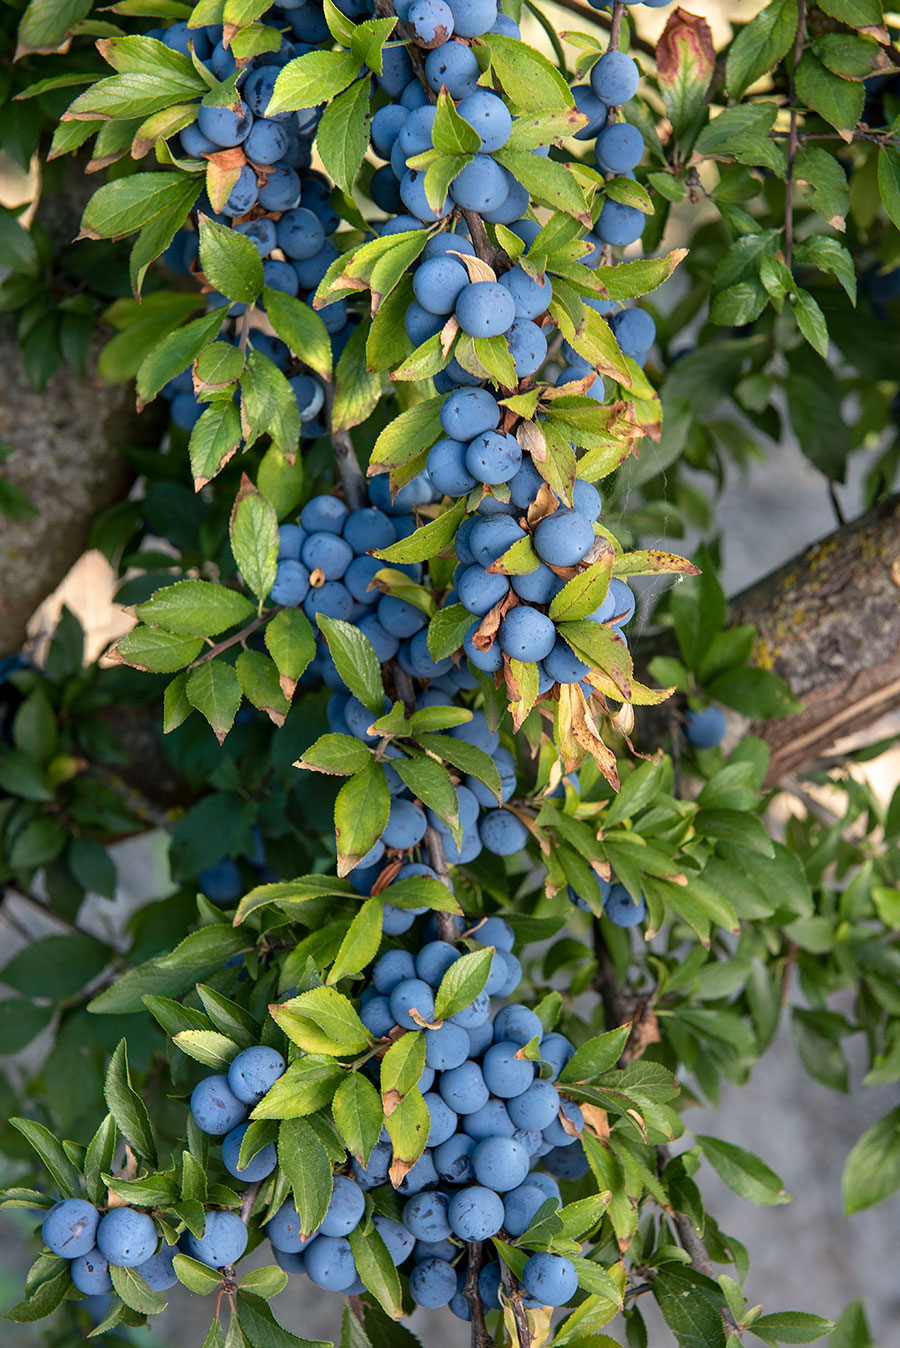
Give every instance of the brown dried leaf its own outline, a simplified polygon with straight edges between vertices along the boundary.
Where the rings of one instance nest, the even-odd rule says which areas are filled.
[[[446,359],[456,335],[460,330],[460,325],[458,320],[455,315],[450,315],[440,333],[442,357]]]
[[[516,430],[515,437],[524,452],[528,453],[536,462],[545,462],[547,458],[547,446],[544,434],[534,422],[528,421],[522,421]]]
[[[597,1106],[583,1102],[580,1106],[586,1127],[603,1143],[609,1138],[610,1130],[606,1111]],[[560,1121],[565,1129],[566,1124],[562,1115],[560,1115]]]
[[[526,516],[528,524],[533,528],[543,519],[556,511],[559,507],[559,499],[545,481],[541,486],[535,499],[529,507]]]
[[[466,267],[470,282],[478,282],[487,281],[496,282],[497,278],[496,274],[489,264],[477,257],[457,252],[453,250],[448,250],[448,255],[456,258]]]

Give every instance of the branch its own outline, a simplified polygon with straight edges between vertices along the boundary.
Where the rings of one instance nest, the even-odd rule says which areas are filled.
[[[601,924],[597,917],[592,917],[592,925],[593,945],[598,967],[598,971],[593,983],[594,989],[599,993],[603,1007],[606,1030],[616,1029],[628,1020],[625,1004],[615,967],[602,934]]]
[[[601,28],[607,31],[611,31],[614,19],[582,4],[577,0],[551,0],[552,4],[559,8],[569,11],[585,21]],[[630,41],[630,48],[641,52],[655,59],[656,54],[654,44],[640,37],[636,33],[632,33]]]
[[[223,652],[238,644],[246,645],[246,639],[255,631],[265,624],[281,610],[280,606],[268,611],[255,619],[237,632],[210,647],[207,651],[193,661],[189,667],[189,671],[213,659]]]
[[[533,1338],[524,1306],[521,1288],[507,1266],[501,1262],[501,1281],[512,1308],[519,1348],[532,1348]]]
[[[324,381],[326,417],[337,466],[348,505],[352,511],[365,507],[368,501],[368,494],[365,476],[361,468],[348,430],[333,430],[331,426],[335,388],[333,379]]]
[[[792,269],[793,251],[793,204],[794,164],[798,141],[798,114],[796,104],[796,71],[802,55],[806,25],[806,0],[798,0],[798,21],[789,86],[790,120],[787,172],[785,190],[786,194],[785,239],[785,261],[788,269]]]
[[[479,1290],[479,1276],[483,1261],[483,1243],[467,1241],[468,1262],[467,1275],[462,1294],[469,1304],[471,1315],[471,1348],[488,1348],[492,1341],[486,1330],[483,1305]]]
[[[734,623],[752,623],[757,629],[755,663],[782,676],[804,708],[790,717],[753,724],[750,730],[768,743],[772,756],[768,780],[770,784],[810,763],[843,735],[863,729],[900,705],[900,496],[896,496],[809,547],[805,552],[740,594],[730,606]]]

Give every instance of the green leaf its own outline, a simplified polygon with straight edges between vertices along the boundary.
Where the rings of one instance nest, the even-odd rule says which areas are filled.
[[[330,1054],[334,1056],[361,1051],[369,1046],[371,1038],[349,1000],[335,989],[323,986],[311,990],[278,1005],[270,1013],[291,1041],[308,1052]]]
[[[372,898],[364,902],[348,928],[326,980],[326,986],[336,984],[343,977],[361,973],[374,959],[381,944],[382,924],[382,902],[380,898]]]
[[[413,1087],[400,1101],[391,1112],[386,1111],[386,1126],[393,1146],[393,1161],[389,1172],[392,1184],[397,1187],[405,1174],[409,1171],[425,1150],[430,1126],[430,1118],[427,1105],[418,1087]]]
[[[173,1261],[174,1270],[180,1282],[191,1291],[198,1295],[206,1295],[221,1287],[222,1276],[219,1270],[213,1269],[181,1253],[175,1253]]]
[[[327,105],[316,132],[316,147],[328,176],[346,193],[352,197],[354,183],[365,155],[369,141],[367,120],[370,94],[368,80],[361,80],[352,84]]]
[[[28,495],[17,485],[0,476],[0,513],[10,518],[19,520],[36,518],[40,512],[34,505]]]
[[[804,190],[809,203],[833,228],[843,231],[850,202],[849,186],[843,169],[836,157],[821,147],[801,146],[795,157],[795,180],[802,185],[807,184]]]
[[[797,0],[773,0],[738,31],[728,49],[726,64],[726,87],[733,98],[740,99],[748,87],[773,68],[792,47],[796,38],[798,18]]]
[[[93,239],[117,239],[135,233],[172,208],[173,203],[185,202],[184,210],[185,216],[191,205],[186,195],[188,187],[193,192],[196,185],[187,180],[183,173],[155,172],[143,174],[136,174],[114,180],[99,188],[92,196],[83,213],[79,237]]]
[[[432,137],[433,148],[444,155],[467,155],[477,153],[481,148],[482,140],[477,131],[457,113],[455,104],[445,88],[438,93]]]
[[[387,1114],[393,1113],[401,1099],[415,1089],[425,1067],[426,1048],[424,1034],[418,1030],[403,1035],[393,1043],[382,1058],[380,1079],[382,1096]]]
[[[141,362],[137,371],[137,388],[139,408],[152,401],[166,383],[191,365],[204,347],[217,336],[227,315],[227,309],[221,308],[205,315],[168,334],[153,346]]]
[[[599,671],[606,675],[622,693],[627,700],[631,694],[632,665],[629,653],[622,638],[606,625],[585,620],[562,622],[559,627],[560,633],[580,658],[588,662],[592,670]]]
[[[374,1226],[367,1230],[358,1225],[348,1236],[359,1276],[369,1291],[393,1320],[399,1320],[403,1315],[402,1295],[399,1274],[382,1237]]]
[[[439,1020],[444,1020],[469,1006],[484,989],[489,976],[495,953],[491,946],[463,955],[450,966],[443,976],[435,997],[435,1017]]]
[[[279,1126],[278,1147],[279,1167],[290,1185],[296,1209],[301,1221],[301,1233],[307,1237],[320,1225],[328,1209],[333,1187],[332,1166],[325,1148],[309,1124],[298,1118],[283,1120]]]
[[[200,653],[203,647],[203,639],[179,637],[160,628],[140,625],[119,640],[111,653],[114,657],[135,668],[154,673],[173,673],[188,666]]]
[[[704,156],[734,158],[743,165],[768,167],[780,179],[786,174],[786,162],[783,149],[768,137],[778,111],[775,104],[766,102],[759,104],[742,104],[726,109],[711,120],[698,136],[695,146],[696,153]]]
[[[335,804],[335,832],[338,856],[338,876],[345,876],[370,849],[381,835],[387,823],[390,807],[390,798],[383,766],[372,757],[366,766],[352,776],[340,789]]]
[[[504,91],[519,112],[547,112],[557,108],[573,107],[574,100],[568,85],[554,65],[534,47],[523,41],[500,34],[489,33],[480,38],[477,46],[486,46],[489,52],[492,71]]]
[[[448,762],[465,774],[474,776],[484,783],[496,796],[499,802],[501,791],[501,784],[499,774],[491,757],[482,750],[473,745],[448,735],[428,733],[430,734],[417,734],[416,741],[422,748],[435,753],[443,762]]]
[[[89,14],[92,7],[92,0],[30,0],[19,24],[17,36],[16,59],[30,52],[53,52],[59,47],[71,29]]]
[[[571,171],[556,161],[526,152],[504,149],[495,152],[492,157],[510,172],[528,191],[532,199],[555,210],[561,210],[588,226],[590,221],[590,213],[582,190]]]
[[[540,111],[517,117],[514,121],[511,133],[506,143],[507,147],[514,150],[529,150],[556,142],[571,136],[586,125],[586,120],[576,107],[567,108],[546,112]],[[512,240],[517,240],[518,236],[512,235]]]
[[[355,329],[339,358],[335,374],[335,391],[331,417],[332,431],[344,430],[357,425],[366,420],[378,403],[382,389],[381,374],[367,369],[366,352],[368,324],[362,321]]]
[[[332,370],[332,351],[330,339],[322,319],[308,304],[283,292],[264,287],[263,298],[266,314],[276,333],[295,355],[324,378],[330,378]]]
[[[264,638],[266,646],[279,671],[281,687],[286,697],[290,700],[297,682],[315,655],[315,638],[309,621],[300,610],[285,609],[278,613],[267,624],[264,630]]]
[[[211,481],[232,458],[241,444],[242,436],[239,412],[232,401],[215,401],[203,412],[191,431],[189,446],[189,455],[195,490],[199,491]]]
[[[129,1308],[141,1314],[157,1314],[164,1310],[168,1303],[162,1294],[151,1290],[136,1268],[110,1265],[109,1270],[115,1291]]]
[[[191,705],[203,715],[211,726],[218,741],[221,745],[232,727],[241,702],[242,692],[239,680],[234,668],[219,658],[205,662],[189,674],[185,687],[185,694]]]
[[[78,1170],[69,1159],[62,1144],[52,1132],[42,1124],[35,1121],[21,1118],[12,1118],[8,1121],[25,1139],[39,1157],[43,1164],[50,1173],[56,1185],[64,1197],[81,1196],[81,1177]]]
[[[724,1325],[720,1313],[700,1288],[701,1275],[695,1274],[692,1270],[679,1268],[673,1264],[668,1264],[659,1270],[653,1281],[653,1293],[665,1321],[675,1336],[680,1348],[725,1348],[726,1340]]]
[[[181,673],[167,685],[164,693],[163,714],[163,731],[167,734],[184,722],[192,713],[193,709],[186,696],[185,692],[187,677],[186,673]]]
[[[825,317],[818,303],[808,291],[798,287],[790,302],[799,328],[804,337],[823,359],[827,358],[829,347],[829,335]]]
[[[299,444],[301,423],[295,394],[287,378],[272,361],[257,351],[251,351],[241,383],[241,422],[248,449],[263,433],[268,433],[273,441],[289,459],[295,455]]]
[[[253,606],[245,596],[224,586],[201,580],[188,579],[180,581],[156,591],[151,599],[137,606],[135,612],[142,621],[155,624],[177,635],[191,637],[214,636],[252,617],[254,612]]]
[[[831,17],[854,28],[881,27],[883,20],[882,5],[881,0],[818,0],[818,8]]]
[[[839,131],[851,132],[856,126],[862,114],[865,91],[861,84],[848,81],[826,69],[811,51],[807,50],[802,56],[795,73],[795,81],[798,98],[816,112]]]
[[[264,601],[275,581],[279,543],[278,520],[272,505],[246,481],[236,499],[230,522],[230,538],[233,555],[244,580],[260,602]]]
[[[900,229],[900,151],[890,146],[882,146],[878,152],[877,177],[879,194],[884,208],[895,227]]]
[[[19,215],[5,207],[0,207],[0,265],[11,270],[37,276],[40,269],[40,261],[34,239],[21,222]]]
[[[279,1294],[288,1284],[288,1275],[276,1265],[268,1265],[263,1267],[251,1270],[242,1277],[240,1286],[242,1291],[253,1291],[267,1300]]]
[[[391,765],[412,793],[428,808],[434,810],[439,817],[453,829],[458,828],[458,799],[450,775],[445,766],[425,756],[391,759]]]
[[[790,714],[800,709],[801,704],[794,698],[784,681],[770,671],[752,668],[727,671],[715,677],[707,686],[706,690],[711,699],[723,702],[727,706],[748,716],[758,719],[770,719]]]
[[[369,639],[352,623],[320,615],[316,619],[324,635],[331,655],[340,676],[351,692],[376,718],[384,712],[385,695],[381,672],[381,665]]]
[[[864,1131],[852,1148],[845,1164],[842,1182],[844,1209],[847,1216],[885,1200],[900,1187],[900,1107],[897,1107]]]
[[[104,1087],[104,1098],[120,1133],[131,1146],[138,1157],[147,1160],[152,1167],[157,1163],[156,1139],[146,1106],[132,1086],[128,1063],[126,1041],[122,1039],[114,1053],[107,1070]]]
[[[98,977],[110,961],[111,952],[108,946],[88,935],[78,934],[44,936],[40,940],[21,949],[0,971],[0,980],[8,987],[28,997],[50,997],[55,1001],[62,1001],[72,996]],[[108,857],[106,850],[102,849],[104,857]],[[47,977],[52,969],[52,979]]]
[[[600,607],[607,595],[613,568],[614,553],[609,547],[600,558],[565,584],[563,588],[552,600],[548,615],[555,621],[571,621],[586,618]]]
[[[811,265],[821,271],[833,274],[838,280],[852,304],[856,305],[857,287],[855,267],[851,253],[839,241],[829,236],[821,235],[814,235],[797,244],[794,251],[794,258],[796,266]],[[898,176],[898,217],[900,217],[900,176]]]
[[[308,1054],[289,1064],[286,1071],[271,1087],[262,1101],[253,1108],[252,1115],[253,1120],[288,1119],[314,1114],[334,1099],[336,1088],[344,1076],[344,1071],[328,1056]]]
[[[588,1081],[608,1071],[615,1066],[622,1054],[631,1029],[627,1025],[592,1038],[578,1048],[559,1074],[558,1080],[561,1085],[571,1082]]]
[[[795,1344],[804,1344],[813,1342],[831,1333],[835,1328],[835,1323],[818,1315],[797,1311],[787,1311],[763,1315],[749,1325],[750,1332],[767,1341]]]
[[[421,526],[408,536],[382,549],[373,550],[372,556],[389,563],[404,563],[430,560],[446,549],[455,538],[458,527],[466,512],[466,500],[462,498],[426,525]]]
[[[178,1033],[174,1038],[174,1042],[178,1048],[188,1056],[217,1072],[227,1072],[229,1066],[239,1050],[239,1045],[227,1036],[211,1030],[186,1030]]]
[[[335,1124],[348,1149],[362,1167],[366,1165],[378,1140],[384,1119],[380,1097],[374,1085],[360,1072],[352,1072],[347,1074],[334,1094],[332,1112]]]
[[[360,70],[360,61],[349,52],[309,52],[290,62],[279,74],[266,114],[271,118],[276,112],[293,111],[329,102],[350,85]]]
[[[220,390],[233,385],[244,369],[245,357],[242,350],[222,340],[212,343],[201,351],[195,364],[194,377],[195,385],[200,384],[204,389]]]
[[[430,655],[436,662],[448,657],[460,649],[465,635],[474,621],[473,616],[460,604],[453,604],[437,611],[430,620],[427,641]]]
[[[235,1002],[212,988],[200,983],[197,987],[197,992],[210,1019],[215,1027],[222,1033],[229,1036],[243,1048],[258,1044],[260,1031],[259,1025],[255,1018]]]
[[[251,704],[268,715],[278,727],[284,724],[290,705],[281,688],[278,670],[273,661],[260,651],[245,649],[240,652],[235,663],[235,669],[243,694]]]
[[[331,733],[320,737],[310,748],[305,751],[298,765],[304,768],[336,775],[350,776],[365,767],[371,755],[370,750],[354,737],[346,734]]]
[[[734,1144],[703,1135],[694,1135],[706,1157],[726,1184],[741,1197],[758,1205],[782,1204],[790,1201],[790,1195],[786,1193],[782,1181],[768,1166],[752,1153]]]
[[[415,404],[392,419],[378,437],[371,454],[368,476],[401,467],[415,459],[421,452],[431,447],[443,433],[439,416],[443,398],[436,397],[426,401]]]

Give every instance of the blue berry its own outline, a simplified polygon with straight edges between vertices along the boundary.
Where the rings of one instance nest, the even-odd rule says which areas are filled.
[[[463,331],[472,336],[482,338],[503,334],[511,327],[515,319],[515,303],[509,291],[497,282],[483,281],[470,284],[461,292],[456,305],[456,315]]]
[[[86,1255],[93,1250],[100,1217],[97,1208],[84,1200],[72,1198],[61,1201],[49,1210],[42,1223],[42,1237],[47,1248],[54,1254],[69,1259]]]
[[[127,1207],[111,1209],[99,1222],[96,1232],[96,1246],[100,1253],[110,1264],[121,1267],[133,1267],[145,1261],[154,1253],[158,1242],[158,1233],[156,1225],[150,1216]]]
[[[620,51],[607,51],[592,68],[590,74],[591,89],[599,100],[609,106],[619,106],[629,101],[637,92],[640,76],[639,70],[633,59]]]

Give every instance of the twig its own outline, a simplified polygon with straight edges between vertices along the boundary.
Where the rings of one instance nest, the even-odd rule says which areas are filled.
[[[366,480],[360,465],[348,430],[336,430],[331,427],[335,388],[333,380],[324,381],[326,415],[336,463],[343,487],[347,503],[351,510],[356,510],[366,506],[368,498]]]
[[[837,495],[836,488],[834,481],[829,478],[828,483],[828,490],[832,506],[837,522],[840,527],[846,525],[847,521],[839,499]]]
[[[618,1028],[628,1019],[627,1013],[616,970],[603,937],[599,920],[595,916],[592,920],[593,943],[598,969],[593,986],[600,995],[604,1012],[605,1026],[607,1030]]]
[[[475,212],[463,208],[462,213],[468,227],[477,256],[488,264],[495,271],[507,270],[512,266],[512,262],[505,250],[492,244],[487,234],[481,217]]]
[[[469,1304],[471,1315],[471,1348],[489,1348],[491,1341],[485,1326],[484,1309],[479,1290],[479,1276],[483,1261],[483,1242],[467,1242],[468,1264],[467,1275],[462,1294]]]
[[[512,1308],[519,1348],[531,1348],[533,1339],[523,1302],[521,1289],[511,1271],[506,1265],[501,1263],[501,1278],[503,1287]]]
[[[61,926],[74,934],[86,935],[96,940],[95,935],[75,923],[65,918],[46,904],[20,889],[10,887],[4,892],[27,904],[55,923]],[[5,918],[16,925],[4,904],[2,911]],[[32,942],[41,939],[38,934],[31,932],[27,938]]]
[[[241,1203],[240,1212],[241,1220],[248,1226],[254,1205],[262,1186],[262,1181],[255,1181],[247,1186],[243,1193]]]
[[[790,120],[787,173],[785,188],[786,195],[785,216],[785,261],[788,268],[792,269],[793,251],[793,200],[794,164],[798,143],[798,114],[796,104],[796,71],[802,55],[806,24],[806,0],[798,0],[798,21],[789,86]]]
[[[611,18],[581,3],[577,0],[550,0],[551,4],[573,13],[584,20],[611,32],[615,17]],[[650,42],[633,33],[630,42],[630,47],[654,58],[656,54],[654,45]]]
[[[618,50],[620,37],[621,25],[625,7],[624,0],[616,0],[613,9],[610,25],[610,31],[609,50],[612,51]]]
[[[191,663],[189,671],[213,659],[224,651],[240,643],[244,645],[248,636],[265,624],[281,610],[279,606],[258,617],[238,632],[214,645]]]

